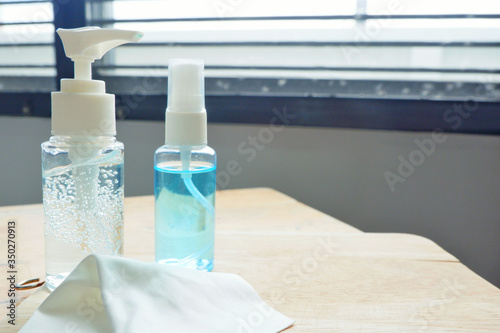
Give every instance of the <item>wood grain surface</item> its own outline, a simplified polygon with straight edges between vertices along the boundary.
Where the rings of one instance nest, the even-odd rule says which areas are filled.
[[[259,188],[217,192],[217,210],[215,271],[238,274],[250,283],[267,303],[297,321],[285,332],[500,332],[500,290],[478,276],[433,242],[420,236],[406,234],[364,233],[340,221],[322,213],[272,189]],[[0,239],[5,245],[6,235],[6,224],[9,219],[15,219],[19,229],[18,280],[44,276],[43,229],[42,205],[0,207]],[[154,261],[154,201],[152,196],[126,198],[125,209],[125,256],[146,261]],[[45,288],[41,288],[26,299],[31,292],[21,292],[17,311],[16,326],[9,325],[5,318],[0,324],[0,332],[17,332],[48,294]],[[2,305],[7,301],[7,283],[0,279]],[[5,254],[1,266],[6,275]],[[3,318],[6,309],[3,305],[0,313]]]

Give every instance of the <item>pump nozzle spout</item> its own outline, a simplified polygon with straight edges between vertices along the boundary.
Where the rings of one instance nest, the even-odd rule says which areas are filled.
[[[102,29],[98,27],[84,27],[75,29],[58,29],[57,32],[63,43],[64,49],[67,57],[71,58],[75,64],[75,79],[86,80],[91,80],[91,70],[90,65],[97,59],[101,59],[103,55],[113,48],[126,43],[139,41],[143,36],[142,32],[137,31],[110,29]]]

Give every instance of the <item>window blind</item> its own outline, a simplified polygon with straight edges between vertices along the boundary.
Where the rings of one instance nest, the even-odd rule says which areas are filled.
[[[54,17],[53,5],[51,1],[34,0],[18,1],[12,1],[0,0],[0,92],[44,92],[54,90],[56,73],[54,43]]]
[[[136,88],[146,78],[166,76],[168,58],[200,58],[205,60],[207,94],[217,95],[284,96],[456,100],[475,94],[477,99],[486,101],[497,100],[497,84],[500,78],[500,4],[484,0],[470,2],[440,1],[366,0],[335,2],[316,0],[301,2],[258,0],[172,1],[88,0],[87,5],[88,25],[141,30],[146,34],[141,43],[126,45],[115,50],[97,66],[97,74],[107,79],[110,89],[124,92]],[[164,93],[166,82],[148,86],[146,93]]]
[[[58,79],[72,77],[73,67],[54,31],[58,27],[73,28],[89,25],[145,31],[142,43],[124,45],[109,53],[94,65],[94,78],[106,80],[107,92],[116,94],[116,109],[118,118],[162,120],[166,101],[168,58],[202,58],[206,65],[206,98],[210,122],[268,124],[276,108],[285,109],[294,116],[288,125],[429,131],[438,128],[453,132],[499,134],[499,121],[500,3],[484,0],[461,2],[449,0],[355,0],[337,1],[311,0],[304,2],[276,0],[54,0],[30,0],[24,1],[0,0],[0,115],[50,116],[50,92],[58,89]],[[473,99],[478,111],[458,128],[445,119],[446,112]]]

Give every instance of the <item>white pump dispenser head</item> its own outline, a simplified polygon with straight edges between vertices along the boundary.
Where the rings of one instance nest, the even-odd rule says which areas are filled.
[[[166,118],[165,131],[166,129],[165,141],[166,145],[190,147],[198,147],[207,145],[207,116],[205,108],[204,95],[204,77],[203,70],[204,66],[202,60],[186,59],[170,59],[169,64],[168,93],[168,104],[166,112]]]
[[[92,79],[91,64],[113,48],[126,43],[139,41],[143,36],[142,32],[112,29],[102,29],[98,27],[86,27],[75,29],[58,29],[57,31],[62,41],[66,55],[74,61],[75,79],[61,79],[61,92],[52,92],[52,134],[66,136],[91,136],[116,135],[115,112],[115,104],[114,95],[105,93],[105,82]]]

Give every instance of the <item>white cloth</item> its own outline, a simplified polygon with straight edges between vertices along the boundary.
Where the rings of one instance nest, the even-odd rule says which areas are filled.
[[[251,286],[237,275],[222,273],[210,273],[197,271],[185,268],[144,262],[118,257],[89,255],[75,269],[57,289],[43,302],[20,332],[25,333],[32,332],[43,333],[66,332],[85,333],[89,332],[146,333],[164,332],[239,333],[277,333],[294,324],[292,320],[266,305]]]

